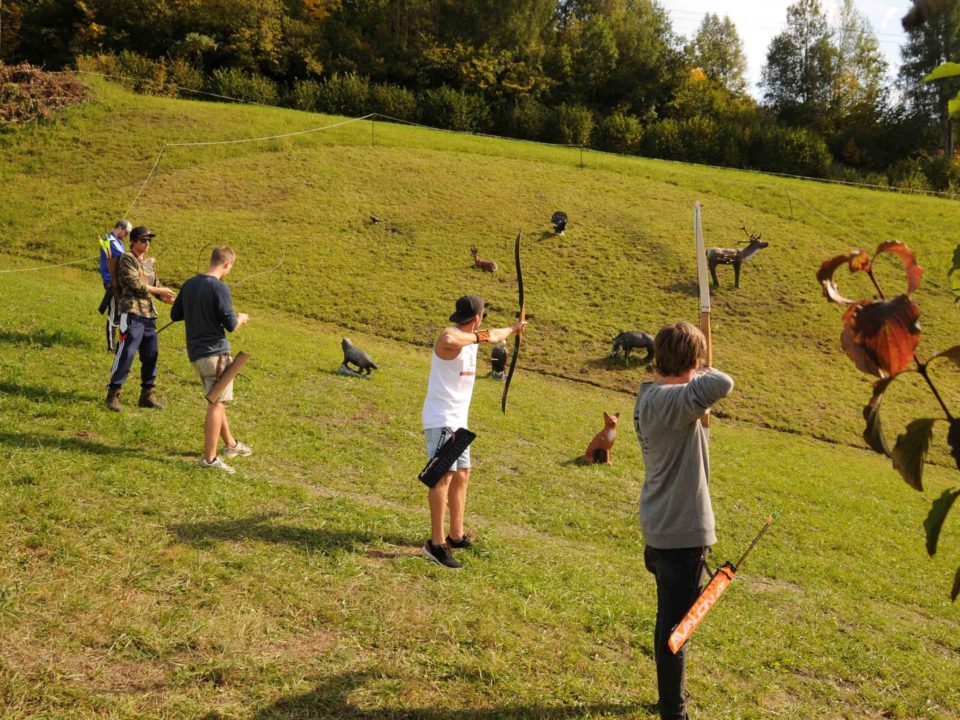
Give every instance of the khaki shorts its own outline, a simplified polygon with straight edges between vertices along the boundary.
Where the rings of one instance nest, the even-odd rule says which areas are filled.
[[[205,396],[210,392],[226,368],[234,360],[229,353],[201,358],[192,363],[203,383]],[[219,402],[228,402],[233,400],[233,382],[231,381],[220,395]]]

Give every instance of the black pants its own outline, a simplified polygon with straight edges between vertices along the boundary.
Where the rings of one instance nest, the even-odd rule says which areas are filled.
[[[151,388],[155,385],[157,376],[158,346],[156,323],[155,319],[138,316],[131,313],[123,313],[120,318],[120,343],[116,351],[114,362],[112,367],[109,388],[114,389],[120,388],[126,380],[132,366],[134,358],[139,353],[141,364],[141,387],[145,389]]]
[[[645,566],[656,578],[658,604],[654,637],[654,645],[659,697],[659,709],[662,720],[687,720],[685,681],[686,653],[689,641],[674,655],[666,645],[672,630],[691,607],[702,589],[704,583],[706,557],[709,548],[657,549],[646,545],[644,552]]]

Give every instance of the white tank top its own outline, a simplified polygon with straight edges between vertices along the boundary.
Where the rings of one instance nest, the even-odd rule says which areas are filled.
[[[468,414],[476,373],[478,344],[463,347],[458,356],[452,360],[443,360],[433,350],[427,392],[422,411],[422,420],[424,429],[444,427],[463,428],[468,427]]]

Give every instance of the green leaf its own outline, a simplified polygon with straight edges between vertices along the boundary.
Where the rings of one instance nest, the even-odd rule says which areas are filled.
[[[948,114],[952,117],[957,114],[958,111],[960,111],[960,92],[954,98],[948,101]]]
[[[958,567],[954,582],[953,588],[951,594],[951,600],[956,601],[957,597],[960,596],[960,567]]]
[[[933,71],[923,78],[923,83],[955,76],[960,75],[960,64],[952,62],[947,62],[937,67]]]
[[[922,482],[923,464],[929,448],[935,419],[921,418],[908,423],[905,433],[898,435],[892,454],[894,468],[899,472],[907,484],[919,491],[923,490]]]
[[[895,376],[881,379],[874,384],[873,394],[867,406],[863,410],[863,416],[866,422],[866,427],[863,433],[863,437],[868,446],[876,452],[891,457],[892,453],[883,433],[879,411],[884,393],[887,387],[895,378]]]
[[[960,494],[960,489],[945,490],[939,498],[933,502],[927,517],[923,524],[927,534],[926,546],[928,554],[933,557],[936,553],[938,540],[944,521],[954,502]]]

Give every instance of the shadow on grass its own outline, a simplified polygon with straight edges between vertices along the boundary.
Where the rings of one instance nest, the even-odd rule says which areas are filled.
[[[699,297],[699,283],[694,279],[693,281],[679,281],[668,285],[662,286],[662,289],[668,292],[693,297]],[[711,293],[714,289],[711,284]]]
[[[26,398],[33,401],[81,402],[85,403],[94,402],[101,398],[85,394],[79,394],[73,391],[63,391],[35,385],[20,384],[8,381],[0,381],[0,392]]]
[[[610,355],[589,360],[584,364],[591,369],[618,369],[616,370],[652,367],[653,360],[652,356],[649,361],[645,359],[645,353],[638,353],[627,357],[620,355],[614,356]]]
[[[27,332],[0,330],[0,344],[40,345],[44,347],[50,347],[57,345],[68,347],[88,347],[92,343],[77,333],[60,329],[52,331],[43,329]]]
[[[651,705],[603,703],[568,706],[552,704],[534,705],[504,705],[492,707],[453,709],[443,707],[383,708],[364,710],[353,705],[347,699],[349,694],[361,686],[366,679],[375,674],[366,672],[354,672],[333,676],[310,692],[281,700],[257,713],[254,720],[309,720],[325,718],[332,720],[523,720],[527,719],[552,720],[605,716],[610,717],[638,716],[641,712],[656,713],[656,707]]]
[[[174,453],[167,453],[148,451],[140,448],[108,445],[80,437],[66,437],[55,435],[36,433],[22,433],[7,431],[0,431],[0,445],[15,448],[44,449],[55,449],[79,452],[97,455],[107,455],[117,457],[139,458],[152,463],[165,463],[181,467],[188,466],[193,467],[194,463]]]
[[[409,546],[416,544],[410,538],[347,530],[313,529],[268,523],[272,518],[277,517],[278,513],[267,513],[233,520],[177,524],[171,525],[166,528],[175,535],[178,542],[202,546],[208,546],[215,542],[230,541],[252,541],[291,545],[323,552],[342,550],[361,553],[368,545],[381,542],[396,546]]]

